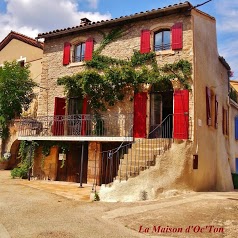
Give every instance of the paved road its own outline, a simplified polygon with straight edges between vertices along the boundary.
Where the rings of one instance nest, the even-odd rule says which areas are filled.
[[[26,182],[10,179],[8,171],[0,171],[0,238],[73,238],[79,237],[84,238],[104,237],[111,238],[124,237],[122,238],[141,237],[219,237],[234,238],[238,237],[238,191],[226,193],[193,193],[172,197],[150,202],[122,203],[86,202],[77,200],[74,189],[70,189],[71,196],[68,194],[59,192],[59,183],[55,183],[55,193],[51,183],[50,188],[46,184],[32,181]]]

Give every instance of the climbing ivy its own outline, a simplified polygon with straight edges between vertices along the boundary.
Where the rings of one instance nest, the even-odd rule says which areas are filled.
[[[177,77],[184,88],[189,89],[189,80],[191,77],[191,64],[186,60],[180,60],[171,64],[166,64],[160,68],[158,65],[155,52],[150,52],[142,55],[140,52],[135,50],[130,59],[124,60],[119,59],[102,55],[101,54],[102,50],[110,43],[114,40],[122,36],[125,32],[121,28],[117,28],[106,34],[102,33],[104,38],[98,49],[93,54],[92,60],[86,62],[86,68],[84,71],[71,76],[60,77],[57,81],[58,85],[64,85],[66,94],[68,97],[75,96],[80,96],[84,97],[87,95],[91,108],[97,113],[102,110],[106,110],[107,105],[112,106],[118,101],[123,100],[126,93],[137,92],[143,90],[143,84],[154,84],[158,83],[161,87],[161,91],[168,89],[168,85],[171,85],[171,80]]]
[[[15,168],[11,171],[11,175],[13,178],[18,177],[23,178],[27,178],[28,173],[31,168],[33,167],[34,163],[35,152],[37,148],[41,147],[42,149],[41,168],[43,168],[45,159],[50,153],[50,150],[52,146],[58,146],[60,150],[61,149],[64,154],[68,151],[69,151],[69,145],[63,142],[59,141],[41,141],[37,143],[38,142],[32,141],[21,141],[18,154],[21,160],[17,168]],[[64,164],[64,161],[62,161],[62,164],[61,169]]]

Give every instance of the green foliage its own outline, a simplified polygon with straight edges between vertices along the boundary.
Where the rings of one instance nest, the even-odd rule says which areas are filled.
[[[172,64],[167,64],[159,68],[156,59],[156,54],[153,52],[142,54],[138,51],[135,51],[130,60],[122,60],[101,55],[100,54],[105,47],[114,40],[122,36],[125,32],[120,28],[116,28],[107,34],[101,33],[104,35],[104,39],[98,49],[94,52],[92,60],[86,62],[87,69],[83,72],[70,76],[59,78],[57,82],[60,85],[64,85],[67,96],[88,96],[90,105],[97,115],[101,110],[106,110],[107,106],[112,106],[117,102],[123,100],[126,93],[135,92],[142,90],[144,84],[155,84],[160,87],[160,91],[170,90],[172,86],[170,79],[178,78],[181,83],[186,89],[190,89],[188,82],[191,76],[191,63],[185,60],[180,60]]]
[[[100,198],[98,193],[96,191],[94,194],[94,201],[100,201]]]
[[[115,28],[111,30],[108,34],[103,33],[105,32],[100,31],[98,32],[102,34],[104,38],[101,43],[99,47],[94,53],[96,54],[100,54],[105,47],[113,41],[119,38],[124,34],[126,33],[126,29],[121,27],[117,27],[119,28]]]
[[[236,89],[235,91],[232,87],[230,90],[229,96],[233,101],[238,102],[237,98],[237,94]]]
[[[0,69],[0,125],[2,126],[3,130],[2,138],[6,138],[8,135],[8,128],[7,126],[8,122],[16,116],[19,116],[22,111],[22,109],[27,110],[31,102],[34,97],[33,88],[36,85],[30,77],[29,65],[22,67],[15,61],[12,62],[5,62],[3,66]]]
[[[34,155],[35,149],[38,145],[39,144],[33,141],[32,142],[28,141],[21,141],[19,149],[19,157],[21,158],[21,162],[19,163],[17,168],[14,168],[11,172],[12,179],[17,177],[22,178],[27,178],[28,173],[31,168],[33,167],[34,159]]]
[[[24,164],[17,168],[14,168],[11,172],[11,177],[14,178],[19,178],[26,179],[28,174],[28,168],[26,164]]]

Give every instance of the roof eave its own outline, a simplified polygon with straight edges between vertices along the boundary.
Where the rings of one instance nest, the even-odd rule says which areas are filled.
[[[137,13],[133,15],[117,18],[111,20],[107,20],[90,24],[85,26],[78,26],[66,29],[57,30],[54,32],[44,33],[40,34],[35,38],[37,39],[55,37],[55,36],[71,34],[72,33],[86,30],[91,29],[98,27],[105,27],[113,25],[122,23],[126,21],[134,21],[139,19],[148,18],[148,19],[153,18],[157,16],[169,15],[182,10],[190,9],[192,5],[188,2],[184,2],[186,3],[177,4],[163,8],[155,10],[148,11],[141,13]]]

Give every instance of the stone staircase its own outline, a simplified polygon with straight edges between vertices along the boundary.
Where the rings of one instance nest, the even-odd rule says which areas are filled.
[[[139,139],[134,142],[128,150],[126,154],[124,154],[120,161],[118,172],[116,179],[120,181],[124,180],[128,180],[129,178],[134,177],[140,174],[141,171],[143,171],[151,166],[154,166],[156,162],[156,158],[157,156],[162,154],[171,147],[172,139],[162,138],[158,138],[154,139]]]

